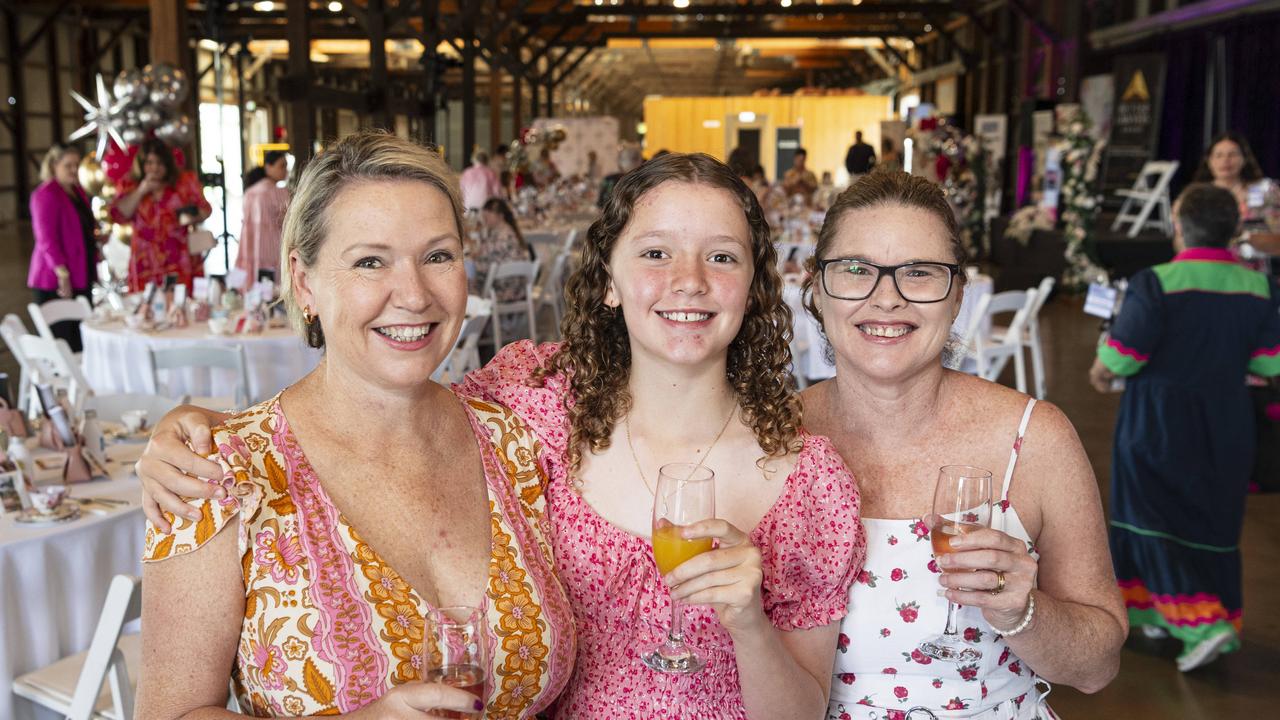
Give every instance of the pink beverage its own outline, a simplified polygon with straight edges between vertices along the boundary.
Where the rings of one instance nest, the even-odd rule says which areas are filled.
[[[485,699],[485,671],[476,665],[460,664],[428,669],[425,674],[425,681],[431,683],[440,683],[469,692],[482,701]],[[483,712],[465,712],[435,709],[431,711],[434,715],[444,718],[471,719],[482,718]]]

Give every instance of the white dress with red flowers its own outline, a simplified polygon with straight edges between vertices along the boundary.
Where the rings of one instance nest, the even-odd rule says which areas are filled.
[[[976,608],[958,607],[957,627],[966,640],[983,653],[977,663],[961,664],[933,660],[916,649],[921,641],[941,633],[946,625],[947,600],[937,595],[940,587],[928,528],[921,519],[863,519],[867,535],[867,551],[864,567],[850,591],[849,615],[843,620],[838,641],[827,720],[913,720],[961,718],[976,720],[1025,720],[1054,717],[1036,684],[1048,685],[1025,666]],[[1016,435],[999,502],[993,514],[993,527],[1025,541],[1033,556],[1037,557],[1027,532],[1008,500],[1009,485],[1035,400],[1030,399]]]

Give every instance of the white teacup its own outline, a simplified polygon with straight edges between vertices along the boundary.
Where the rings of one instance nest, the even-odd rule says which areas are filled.
[[[217,335],[224,334],[229,320],[225,317],[212,317],[207,322],[210,333]]]
[[[69,494],[67,486],[63,485],[45,485],[32,488],[29,493],[33,508],[42,515],[53,515]]]
[[[128,433],[133,434],[142,430],[146,425],[148,412],[146,410],[136,409],[126,411],[121,414],[121,421]]]

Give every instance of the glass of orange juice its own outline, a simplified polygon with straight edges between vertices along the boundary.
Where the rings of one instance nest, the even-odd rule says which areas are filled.
[[[664,576],[689,559],[712,549],[713,543],[710,538],[684,539],[681,533],[686,526],[715,516],[714,471],[699,464],[671,463],[660,468],[653,509],[652,543],[655,562],[660,572]],[[682,628],[682,608],[676,599],[671,599],[672,620],[667,640],[642,655],[642,659],[649,668],[662,672],[677,673],[692,673],[701,670],[706,662],[693,647],[684,642]]]

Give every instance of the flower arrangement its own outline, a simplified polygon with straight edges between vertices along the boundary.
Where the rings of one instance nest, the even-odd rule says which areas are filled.
[[[1065,257],[1068,265],[1063,275],[1063,285],[1078,290],[1093,282],[1108,282],[1108,273],[1095,263],[1087,252],[1088,242],[1096,222],[1100,206],[1100,198],[1093,189],[1099,170],[1101,154],[1105,143],[1096,141],[1089,133],[1089,119],[1082,113],[1065,124],[1066,130],[1061,141],[1063,179],[1060,201],[1061,215],[1066,242]]]

